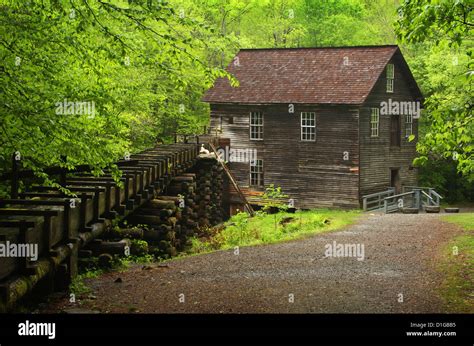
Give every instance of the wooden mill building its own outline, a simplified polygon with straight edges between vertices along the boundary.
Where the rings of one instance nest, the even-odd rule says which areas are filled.
[[[398,192],[403,185],[416,185],[417,179],[412,163],[414,158],[418,127],[419,108],[422,103],[422,95],[399,48],[392,45],[326,48],[242,49],[226,69],[240,82],[239,87],[232,87],[227,79],[219,79],[203,98],[211,105],[211,134],[218,134],[222,148],[246,150],[254,150],[257,157],[245,162],[229,160],[229,167],[245,194],[249,196],[259,195],[270,183],[282,187],[283,192],[290,196],[298,208],[327,207],[359,207],[363,195],[383,191],[392,185]]]

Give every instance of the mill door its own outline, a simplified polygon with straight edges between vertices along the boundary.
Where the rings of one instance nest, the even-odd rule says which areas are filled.
[[[401,186],[399,173],[399,169],[397,168],[394,168],[390,169],[390,186],[394,188],[395,188],[395,194],[397,194],[401,193]]]

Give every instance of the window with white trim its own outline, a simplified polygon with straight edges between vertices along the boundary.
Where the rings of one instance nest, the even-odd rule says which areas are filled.
[[[316,139],[316,120],[315,113],[313,112],[301,112],[301,141],[315,141]]]
[[[413,134],[413,115],[411,114],[407,114],[405,117],[405,137],[407,137],[407,138]]]
[[[263,113],[261,112],[251,112],[250,115],[250,140],[263,140]]]
[[[388,64],[386,69],[387,77],[387,86],[386,91],[389,93],[393,93],[394,89],[394,64]]]
[[[370,128],[371,137],[378,137],[379,135],[379,128],[380,112],[379,108],[371,108]]]
[[[260,187],[264,186],[263,173],[263,160],[259,159],[255,159],[257,160],[252,160],[250,163],[250,186],[253,186]]]

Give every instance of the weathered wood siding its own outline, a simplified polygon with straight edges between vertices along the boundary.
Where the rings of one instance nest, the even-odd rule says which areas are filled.
[[[418,136],[418,120],[413,119],[413,133],[416,139],[411,142],[405,136],[405,115],[400,115],[401,143],[400,147],[390,146],[390,115],[380,115],[379,137],[370,137],[370,125],[371,107],[379,108],[382,101],[388,102],[389,98],[393,101],[418,101],[411,90],[402,64],[400,55],[395,55],[390,62],[394,64],[394,93],[386,93],[386,72],[384,72],[376,83],[371,93],[360,110],[360,190],[361,196],[383,190],[390,186],[390,168],[399,168],[399,173],[401,185],[416,185],[417,181],[416,169],[412,167],[413,160],[416,156],[416,143]]]
[[[288,113],[288,104],[276,105],[245,105],[211,104],[211,130],[214,135],[221,129],[220,136],[224,138],[230,138],[231,147],[235,149],[257,149],[258,159],[263,159],[264,181],[265,186],[272,184],[282,187],[283,192],[295,200],[295,205],[300,208],[310,208],[322,206],[331,207],[359,207],[359,175],[358,170],[359,162],[358,133],[359,113],[357,107],[341,106],[295,105],[294,114]],[[316,112],[316,142],[301,142],[301,112]],[[251,111],[260,111],[264,113],[264,140],[258,141],[249,139],[249,115]],[[250,163],[230,163],[229,166],[241,187],[249,187]],[[347,152],[348,160],[344,160],[344,152]]]

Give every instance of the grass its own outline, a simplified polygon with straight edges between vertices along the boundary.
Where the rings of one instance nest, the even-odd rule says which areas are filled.
[[[443,216],[443,220],[459,225],[463,229],[463,233],[451,240],[444,252],[443,260],[441,264],[441,270],[445,273],[446,278],[441,288],[441,293],[449,309],[456,312],[474,313],[474,213],[463,213],[461,214]]]
[[[72,281],[69,287],[69,291],[77,297],[91,293],[91,289],[85,284],[85,279],[94,278],[98,277],[103,272],[100,270],[89,270],[76,276]]]
[[[449,222],[454,223],[462,227],[464,230],[469,231],[473,231],[474,229],[474,213],[463,213],[459,214],[449,215],[443,216],[443,219]]]
[[[121,257],[115,256],[112,264],[111,268],[105,269],[94,266],[88,268],[84,268],[72,281],[69,286],[69,291],[74,294],[78,297],[86,295],[91,293],[92,291],[87,285],[85,281],[87,279],[96,278],[106,272],[113,271],[117,271],[122,272],[128,269],[131,265],[136,264],[146,264],[150,263],[154,261],[154,256],[147,254],[137,256],[133,255],[125,257]]]
[[[297,239],[316,234],[340,229],[355,222],[361,214],[360,211],[347,211],[323,209],[317,209],[308,211],[298,211],[294,213],[281,212],[276,214],[268,214],[259,212],[253,217],[249,217],[244,213],[239,213],[226,222],[223,228],[216,231],[209,230],[198,236],[191,239],[192,245],[188,253],[194,254],[208,252],[216,250],[223,250],[243,246],[248,246],[268,244]]]

